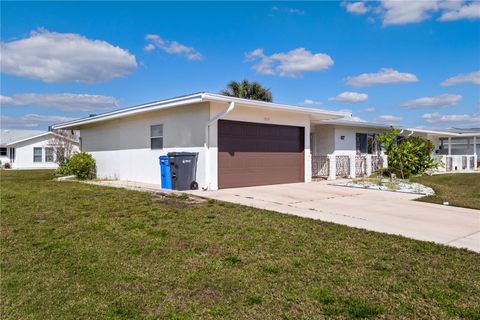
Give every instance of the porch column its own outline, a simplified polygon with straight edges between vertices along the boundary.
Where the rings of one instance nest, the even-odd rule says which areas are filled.
[[[388,168],[388,156],[384,154],[385,155],[382,155],[383,168],[386,169],[384,168]]]
[[[476,138],[478,137],[474,136],[473,139],[473,154],[476,155],[477,155],[477,149],[476,151],[477,144],[477,140]]]
[[[474,170],[478,169],[477,168],[477,158],[478,160],[477,153],[477,148],[476,150],[477,144],[477,138],[475,135],[473,138],[473,145],[474,143],[473,147],[474,163]]]
[[[349,177],[353,179],[356,177],[356,157],[355,155],[351,155],[349,156],[350,162],[350,171]]]
[[[451,145],[452,141],[451,137],[448,137],[448,154],[450,157],[451,153]]]
[[[329,167],[329,171],[328,180],[336,180],[336,159],[335,155],[331,154],[328,155]]]
[[[372,173],[372,155],[368,154],[366,156],[366,174],[368,178]]]

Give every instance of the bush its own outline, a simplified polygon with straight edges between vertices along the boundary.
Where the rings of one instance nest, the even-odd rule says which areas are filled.
[[[66,159],[64,162],[60,163],[58,168],[56,170],[55,174],[62,176],[72,175],[73,174],[69,165],[69,159]]]
[[[3,166],[4,169],[11,169],[11,164],[8,162],[6,162]]]
[[[397,143],[398,136],[398,132],[394,127],[391,130],[380,135],[378,135],[378,139],[382,144],[388,157],[388,167],[383,173],[390,175],[394,174],[399,177],[403,178],[407,178],[413,175],[418,175],[425,174],[428,170],[433,169],[438,167],[438,162],[433,159],[431,155],[435,148],[432,142],[421,137],[407,137]]]
[[[71,173],[75,175],[80,179],[91,179],[95,177],[95,161],[93,157],[89,154],[84,152],[78,152],[71,157],[68,162],[68,167]]]

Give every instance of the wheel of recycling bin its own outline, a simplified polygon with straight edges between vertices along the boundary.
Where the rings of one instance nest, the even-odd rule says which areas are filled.
[[[198,188],[198,183],[196,181],[192,181],[194,182],[191,182],[190,189],[193,190],[197,190]]]

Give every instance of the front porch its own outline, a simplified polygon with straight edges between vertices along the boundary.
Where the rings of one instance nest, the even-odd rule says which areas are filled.
[[[433,155],[441,164],[437,171],[441,172],[464,171],[472,171],[478,169],[478,162],[479,160],[477,154],[478,144],[480,141],[480,136],[473,134],[465,134],[461,135],[457,134],[449,134],[441,135],[428,133],[425,138],[432,140],[436,146],[435,154]]]
[[[379,169],[388,167],[388,159],[386,155],[373,155],[369,154],[349,155],[344,155],[330,154],[328,155],[312,155],[312,179],[325,178],[329,180],[334,180],[338,177],[346,178],[367,177]]]
[[[311,131],[310,135],[311,147],[312,179],[325,178],[330,180],[334,180],[338,177],[346,178],[367,177],[377,170],[388,166],[388,161],[387,156],[383,154],[379,144],[375,139],[375,135],[382,132],[388,128],[380,125],[373,125],[365,123],[355,123],[354,127],[350,122],[348,126],[341,122],[328,122],[324,121],[322,124],[316,123],[311,125]]]

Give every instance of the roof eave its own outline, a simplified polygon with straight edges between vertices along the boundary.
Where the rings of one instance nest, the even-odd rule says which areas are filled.
[[[51,129],[71,129],[86,125],[108,120],[117,119],[145,112],[185,105],[204,102],[223,102],[227,103],[233,101],[239,105],[250,107],[262,108],[281,111],[292,112],[307,114],[313,117],[322,117],[322,119],[339,119],[349,115],[349,113],[315,109],[285,105],[253,100],[249,100],[238,98],[208,93],[200,93],[196,94],[145,104],[123,110],[119,110],[87,118],[79,119],[53,125]]]

